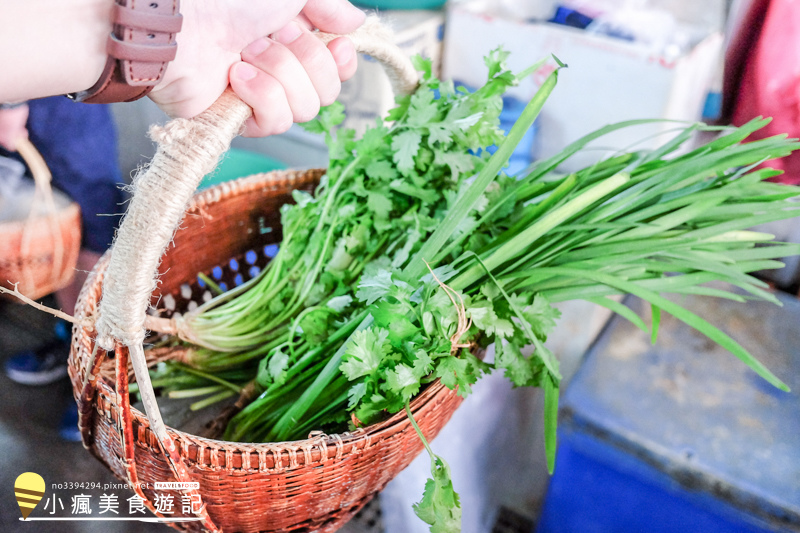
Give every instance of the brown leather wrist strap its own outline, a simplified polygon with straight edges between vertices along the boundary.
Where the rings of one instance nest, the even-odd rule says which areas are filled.
[[[100,79],[88,90],[68,95],[72,99],[87,103],[108,103],[133,101],[147,95],[153,87],[161,81],[169,62],[174,59],[177,47],[175,38],[182,26],[182,18],[179,12],[179,0],[117,0],[112,12],[113,28],[107,42],[108,59]]]

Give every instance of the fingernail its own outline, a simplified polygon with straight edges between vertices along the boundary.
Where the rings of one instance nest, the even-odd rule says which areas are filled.
[[[259,39],[251,43],[244,49],[242,53],[254,56],[256,56],[260,54],[268,48],[272,44],[269,40],[265,38],[259,38]]]
[[[280,43],[286,45],[294,41],[301,36],[303,32],[299,25],[292,21],[290,21],[287,25],[273,35],[273,38]]]
[[[356,55],[355,50],[351,45],[346,47],[341,47],[337,50],[337,54],[335,58],[338,65],[341,66],[347,65]]]
[[[243,62],[237,64],[235,68],[235,74],[237,78],[243,81],[248,81],[256,77],[257,73],[257,69],[251,65]]]

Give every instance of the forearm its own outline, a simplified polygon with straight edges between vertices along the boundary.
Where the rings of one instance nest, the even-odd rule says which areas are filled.
[[[110,15],[114,0],[0,0],[0,94],[0,102],[11,102],[84,90],[89,88],[99,79],[106,61],[106,41],[111,30]]]

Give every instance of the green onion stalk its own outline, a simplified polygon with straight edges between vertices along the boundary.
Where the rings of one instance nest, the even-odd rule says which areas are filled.
[[[674,155],[688,140],[692,131],[717,129],[702,125],[690,125],[669,148],[654,157],[653,152],[624,154],[555,181],[548,178],[550,171],[591,140],[616,129],[637,125],[628,123],[611,126],[578,142],[557,156],[541,163],[513,186],[477,220],[477,231],[435,242],[436,233],[418,253],[419,263],[409,262],[405,280],[418,278],[426,264],[420,259],[433,256],[432,266],[450,263],[457,273],[448,286],[468,296],[477,294],[490,280],[511,304],[513,296],[531,292],[551,303],[581,298],[612,309],[645,329],[643,321],[610,296],[632,293],[650,302],[656,312],[667,311],[732,352],[770,383],[785,391],[787,387],[740,345],[706,321],[662,296],[666,293],[706,295],[744,301],[742,295],[705,285],[712,281],[726,281],[755,297],[778,303],[765,284],[750,273],[782,265],[777,258],[800,253],[799,245],[772,243],[773,237],[746,229],[758,224],[795,217],[798,206],[792,200],[800,190],[763,181],[780,173],[770,169],[754,170],[756,163],[787,155],[800,146],[782,136],[744,144],[739,141],[768,122],[759,118],[705,146],[681,155]],[[313,384],[267,434],[256,435],[260,439],[300,438],[291,432],[296,422],[314,410],[314,399],[329,386],[347,353],[343,345]],[[555,359],[542,344],[542,336],[526,332],[526,340],[535,346],[547,375],[535,382],[549,392],[548,459],[552,464],[559,375]],[[247,439],[247,434],[234,429],[246,419],[259,416],[256,404],[234,419],[228,437]],[[521,192],[553,190],[533,199]],[[372,325],[369,317],[359,328],[368,330]],[[353,402],[342,403],[341,409],[354,408]],[[524,314],[510,306],[516,319]],[[503,208],[504,202],[513,202],[513,209]],[[555,201],[546,201],[567,188]],[[480,174],[474,183],[480,192]]]
[[[503,57],[493,56],[488,84],[474,93],[461,92],[427,74],[417,94],[400,99],[387,127],[380,121],[358,141],[345,129],[334,135],[335,113],[324,114],[312,127],[325,134],[331,150],[331,167],[314,196],[296,193],[296,205],[283,208],[284,238],[279,253],[256,280],[205,303],[188,320],[202,346],[190,363],[197,369],[238,370],[256,386],[252,401],[230,420],[224,439],[259,442],[305,438],[311,430],[339,430],[347,424],[366,424],[403,409],[422,386],[436,378],[465,396],[482,373],[501,370],[516,385],[544,388],[547,459],[552,470],[560,375],[557,359],[544,344],[560,313],[551,304],[580,298],[611,309],[656,338],[660,311],[668,312],[723,346],[774,386],[787,391],[785,384],[730,337],[665,295],[698,294],[740,301],[756,298],[779,303],[753,272],[781,266],[779,258],[800,253],[799,245],[772,242],[773,236],[749,230],[755,225],[796,217],[798,188],[765,181],[780,173],[758,164],[789,154],[800,147],[796,140],[778,136],[747,143],[741,142],[769,121],[758,118],[737,129],[684,123],[672,140],[655,149],[618,153],[569,175],[556,175],[554,170],[593,142],[619,130],[658,122],[641,120],[612,124],[584,137],[514,178],[501,171],[557,83],[558,69],[548,77],[506,137],[497,129],[501,91],[519,79],[502,68]],[[649,302],[655,318],[650,327],[614,296],[631,293]],[[192,384],[208,395],[235,394],[232,388],[206,381]],[[468,350],[495,344],[495,361],[486,364]],[[717,140],[691,148],[692,136],[705,130],[719,133]],[[743,290],[746,296],[708,283],[721,280]],[[493,156],[480,149],[497,144]]]

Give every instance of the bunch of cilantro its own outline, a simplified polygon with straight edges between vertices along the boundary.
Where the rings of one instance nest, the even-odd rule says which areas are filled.
[[[350,391],[347,377],[342,374],[315,400],[313,417],[302,417],[290,426],[275,424],[291,400],[308,387],[318,372],[363,320],[367,304],[356,296],[360,282],[403,269],[439,226],[489,159],[488,147],[502,143],[506,134],[498,127],[504,91],[519,80],[505,66],[507,53],[498,50],[487,56],[487,84],[472,93],[434,78],[429,60],[417,58],[414,63],[423,74],[417,91],[401,98],[384,123],[381,119],[358,140],[352,130],[337,128],[345,116],[339,104],[323,109],[318,118],[304,126],[310,131],[323,134],[329,147],[329,168],[315,192],[294,191],[295,204],[282,207],[283,238],[277,255],[257,278],[206,303],[183,317],[197,342],[189,359],[193,372],[219,376],[236,371],[237,382],[208,389],[211,401],[225,398],[244,385],[238,371],[250,368],[253,378],[250,388],[258,397],[228,427],[226,438],[254,441],[293,438],[314,429],[335,426],[349,419],[345,407],[356,403],[358,391]],[[467,236],[481,211],[499,191],[486,193],[455,231]],[[358,414],[368,421],[381,411],[376,400],[369,410],[365,405]]]
[[[504,138],[498,119],[502,106],[501,94],[517,80],[503,65],[506,54],[496,50],[487,60],[490,68],[488,83],[476,92],[456,91],[451,83],[441,82],[432,76],[430,61],[417,58],[416,65],[424,73],[417,92],[398,99],[399,105],[388,114],[389,126],[380,119],[357,140],[353,130],[343,129],[333,134],[344,117],[340,103],[323,109],[318,118],[304,126],[310,131],[324,133],[329,149],[329,169],[313,195],[303,191],[294,191],[295,204],[282,207],[283,239],[278,254],[254,282],[212,300],[185,317],[200,345],[216,353],[200,354],[194,360],[197,365],[211,370],[228,366],[232,358],[214,355],[256,349],[251,356],[259,359],[272,350],[275,340],[287,341],[292,323],[304,312],[297,325],[303,332],[303,340],[317,340],[332,333],[327,325],[339,319],[353,297],[355,284],[366,268],[378,261],[398,270],[431,234],[452,206],[455,197],[464,189],[467,179],[482,168],[489,153],[482,150],[499,142]],[[237,365],[245,358],[233,357]]]
[[[279,253],[258,278],[201,306],[186,317],[202,345],[189,357],[193,379],[205,375],[220,398],[241,391],[250,403],[231,419],[224,436],[228,440],[264,442],[305,438],[311,430],[339,431],[347,425],[365,425],[404,409],[430,455],[432,476],[415,511],[436,533],[460,530],[460,508],[446,462],[431,451],[414,418],[409,402],[425,385],[436,379],[465,397],[483,373],[500,370],[517,386],[543,387],[545,397],[545,436],[548,466],[553,469],[560,374],[557,359],[544,344],[560,316],[553,303],[574,299],[588,300],[619,313],[656,338],[661,311],[669,312],[732,352],[773,385],[785,390],[786,386],[733,339],[662,294],[699,294],[745,301],[740,295],[706,284],[720,280],[745,290],[752,297],[778,302],[752,272],[782,265],[774,259],[800,253],[800,246],[771,242],[773,237],[747,228],[797,215],[799,189],[765,182],[778,172],[756,166],[763,161],[787,155],[800,146],[783,135],[747,143],[741,142],[768,122],[758,118],[736,130],[693,124],[680,128],[673,139],[656,149],[617,154],[570,175],[553,175],[554,168],[606,134],[652,121],[632,121],[611,125],[590,134],[513,179],[501,170],[555,86],[559,69],[550,74],[506,137],[497,127],[503,91],[519,79],[504,68],[505,53],[497,51],[487,57],[488,82],[472,94],[433,78],[428,61],[416,60],[424,78],[415,94],[399,98],[397,107],[358,141],[351,130],[336,129],[342,118],[340,107],[327,108],[308,128],[324,134],[332,156],[328,172],[314,195],[296,191],[296,204],[282,208],[284,235]],[[654,312],[651,327],[612,296],[631,293],[649,302]],[[688,148],[696,131],[718,131],[719,138],[703,146]],[[494,344],[494,359],[485,361],[477,356]],[[490,157],[484,149],[497,144],[497,151]],[[236,374],[235,383],[223,377]]]

